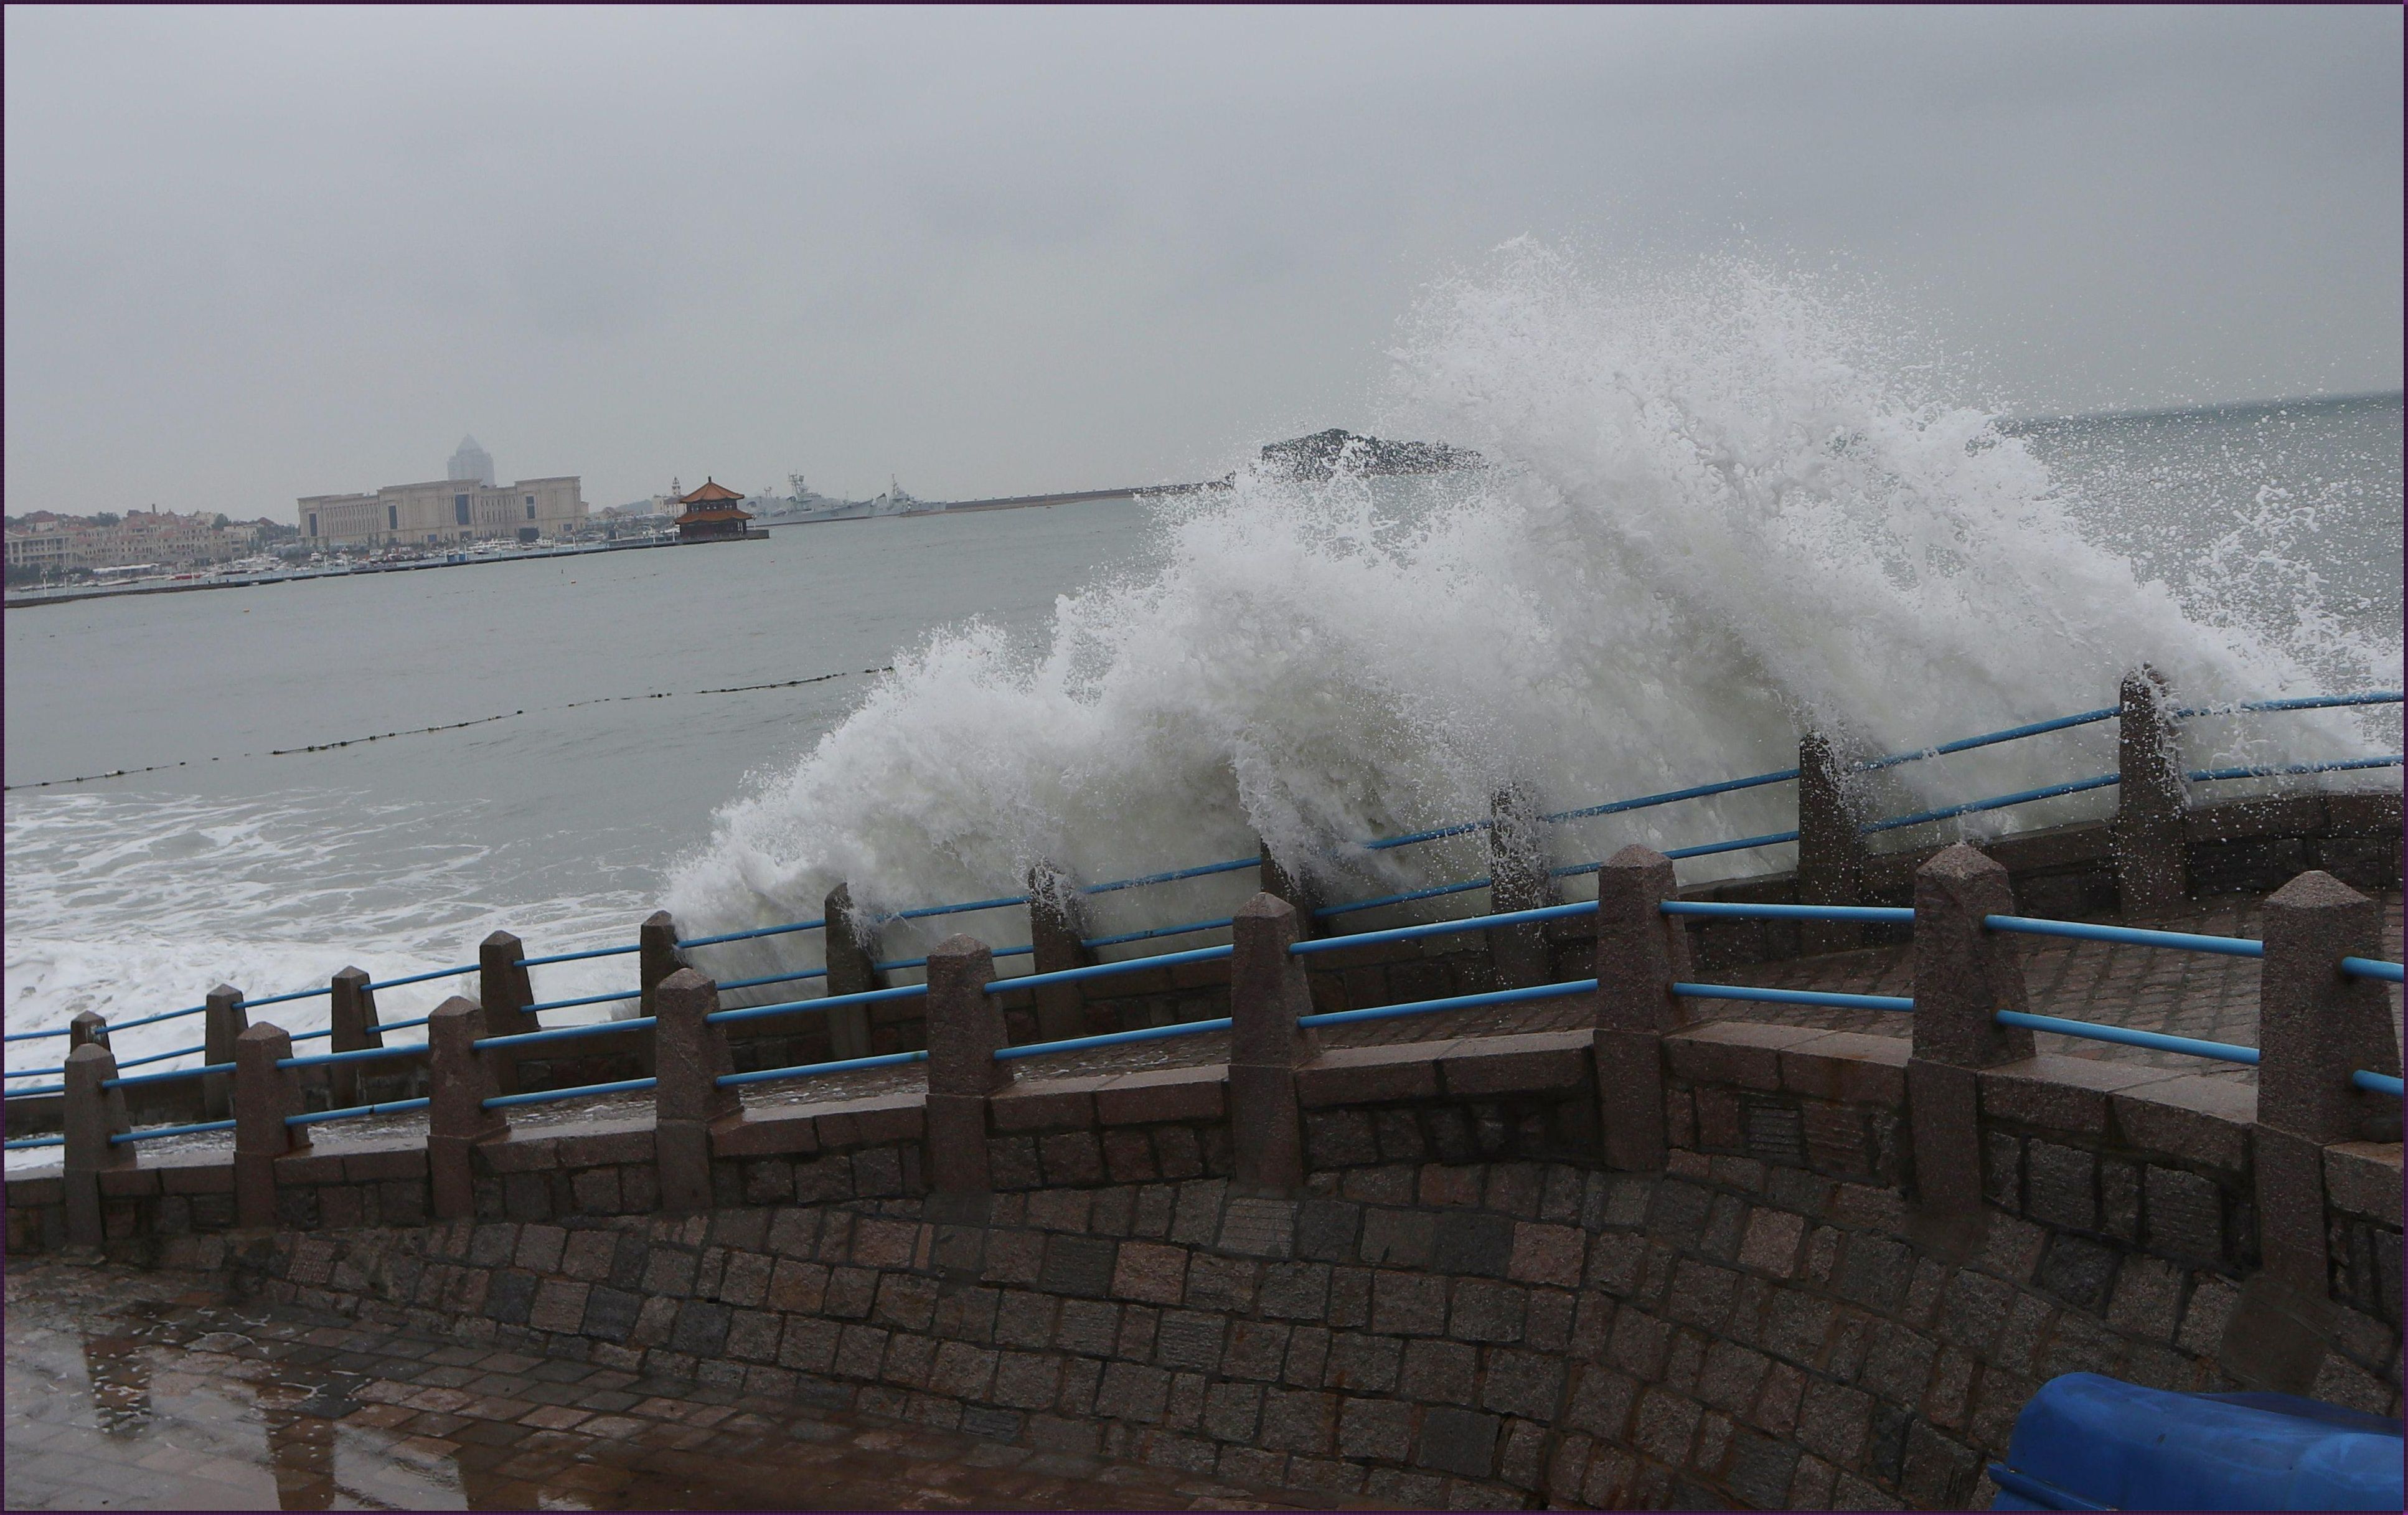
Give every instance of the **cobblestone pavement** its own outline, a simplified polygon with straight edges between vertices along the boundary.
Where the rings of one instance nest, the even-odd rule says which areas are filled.
[[[294,1310],[233,1303],[175,1276],[49,1260],[9,1268],[7,1280],[5,1496],[7,1508],[933,1509],[1087,1508],[1329,1508],[1328,1494],[1250,1489],[1192,1475],[1027,1448],[698,1385],[393,1333]]]

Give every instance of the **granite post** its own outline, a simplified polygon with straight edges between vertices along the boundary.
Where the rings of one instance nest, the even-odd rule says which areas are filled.
[[[541,1030],[539,1020],[524,1007],[535,1003],[527,969],[522,964],[526,955],[522,940],[506,931],[494,931],[480,944],[479,958],[482,1036],[514,1035]],[[510,1094],[520,1091],[517,1051],[508,1050],[489,1055],[500,1091]]]
[[[658,987],[677,972],[688,966],[678,945],[678,932],[673,917],[666,911],[656,911],[639,926],[639,998],[636,1014],[640,1017],[656,1016],[655,992]],[[641,1075],[655,1075],[657,1071],[656,1044],[654,1037],[641,1036],[635,1039],[632,1048]]]
[[[2381,917],[2376,902],[2319,870],[2295,877],[2265,902],[2262,917],[2255,1179],[2261,1249],[2266,1268],[2287,1285],[2321,1298],[2327,1287],[2328,1243],[2322,1147],[2347,1141],[2398,1142],[2401,1130],[2401,1101],[2353,1087],[2357,1070],[2398,1076],[2401,1059],[2383,983],[2344,974],[2343,958],[2382,958]]]
[[[110,1046],[108,1021],[95,1011],[85,1010],[73,1017],[69,1024],[68,1051],[88,1045],[95,1045],[105,1047]]]
[[[1488,839],[1491,910],[1499,914],[1541,908],[1556,902],[1541,819],[1527,791],[1509,786],[1493,794]],[[1489,927],[1484,933],[1499,988],[1528,988],[1549,981],[1550,961],[1544,922]]]
[[[2000,1025],[1993,1018],[1998,1010],[2024,1011],[2028,1003],[2015,939],[1985,929],[1984,916],[2015,911],[2006,869],[1972,846],[1957,843],[1924,863],[1915,875],[1913,995],[1914,1002],[1913,1041],[1907,1074],[1916,1204],[1928,1214],[1957,1215],[1978,1212],[1984,1203],[1978,1070],[2031,1057],[2031,1032]]]
[[[1659,906],[1675,895],[1672,862],[1654,850],[1634,844],[1618,851],[1599,868],[1596,946],[1597,997],[1592,1044],[1606,1163],[1612,1167],[1642,1172],[1664,1168],[1668,1147],[1662,1037],[1684,1023],[1684,1012],[1671,987],[1689,970],[1686,934],[1676,918],[1664,915]]]
[[[1850,792],[1846,770],[1828,736],[1812,730],[1800,738],[1798,760],[1798,900],[1800,904],[1854,906],[1861,902],[1865,850],[1855,797]],[[1806,955],[1850,950],[1861,945],[1861,928],[1855,922],[1801,920],[1799,926],[1800,953]]]
[[[383,1046],[369,975],[358,967],[347,967],[333,975],[330,1003],[330,1051],[341,1052]],[[328,1065],[330,1108],[350,1108],[363,1103],[360,1097],[361,1072],[356,1064],[339,1063]]]
[[[1231,1039],[1227,1075],[1235,1179],[1240,1184],[1278,1190],[1299,1190],[1304,1182],[1304,1157],[1296,1071],[1317,1054],[1317,1038],[1298,1021],[1312,1011],[1310,994],[1302,967],[1289,950],[1297,940],[1297,912],[1286,902],[1267,892],[1255,895],[1234,916],[1230,988]]]
[[[204,1013],[204,1065],[227,1066],[235,1061],[235,1043],[248,1025],[242,990],[222,983],[206,996]],[[203,1119],[224,1119],[232,1113],[233,1075],[229,1073],[205,1075],[202,1079]]]
[[[428,1156],[432,1214],[436,1219],[468,1219],[476,1215],[471,1151],[477,1144],[507,1134],[508,1118],[501,1111],[486,1108],[483,1102],[501,1093],[491,1060],[473,1046],[482,1032],[482,1010],[465,997],[453,996],[434,1012],[427,1024],[430,1068],[430,1102],[428,1117]]]
[[[854,909],[847,884],[840,883],[824,897],[823,937],[828,995],[832,997],[870,991],[884,987],[882,974],[874,968],[874,930],[864,926]],[[870,1055],[869,1006],[849,1005],[822,1013],[831,1043],[832,1058],[839,1060]]]
[[[2113,832],[2120,912],[2128,917],[2182,902],[2187,891],[2185,814],[2187,804],[2171,695],[2161,675],[2145,667],[2123,679],[2120,695],[2117,805]]]
[[[79,1248],[98,1248],[107,1239],[98,1177],[103,1170],[132,1165],[136,1159],[133,1147],[110,1142],[109,1137],[128,1130],[122,1091],[104,1089],[103,1085],[118,1076],[116,1059],[105,1044],[88,1042],[74,1048],[64,1060],[63,1104],[64,1138],[63,1186],[68,1243]]]
[[[1091,965],[1096,960],[1094,952],[1083,944],[1089,927],[1082,897],[1067,873],[1042,864],[1030,870],[1026,883],[1033,950],[1032,973],[1040,974]],[[1040,1039],[1051,1041],[1075,1037],[1084,1032],[1084,997],[1077,984],[1055,984],[1037,988],[1035,1010]]]
[[[304,1113],[299,1070],[278,1065],[293,1056],[290,1033],[269,1022],[249,1027],[236,1040],[234,1104],[236,1121],[234,1162],[237,1224],[246,1228],[273,1226],[277,1220],[277,1160],[294,1148],[308,1146],[308,1127],[289,1125],[287,1118]]]
[[[997,997],[985,989],[995,977],[990,948],[970,937],[958,933],[939,944],[928,955],[926,1013],[928,1053],[925,1118],[926,1168],[930,1188],[939,1193],[982,1193],[992,1190],[988,1144],[988,1097],[1012,1083],[1013,1063],[994,1059],[1009,1038]]]
[[[734,1071],[726,1033],[707,1017],[718,1007],[716,982],[688,967],[665,979],[654,991],[656,1065],[655,1155],[662,1207],[672,1214],[708,1209],[711,1204],[711,1123],[742,1110],[738,1090],[718,1084],[717,1079]]]

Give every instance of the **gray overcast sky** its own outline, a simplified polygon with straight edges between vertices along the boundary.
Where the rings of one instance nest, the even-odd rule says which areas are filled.
[[[436,477],[464,429],[494,452],[503,478],[576,471],[597,508],[710,473],[753,489],[802,469],[822,489],[951,498],[1216,476],[1260,440],[1365,419],[1398,325],[1421,286],[1516,235],[1660,256],[1734,251],[1871,278],[2020,411],[2051,411],[2399,387],[2401,368],[2401,15],[2400,9],[1333,11],[69,10],[11,5],[6,12],[6,482],[9,512],[161,507],[293,517],[294,497]]]

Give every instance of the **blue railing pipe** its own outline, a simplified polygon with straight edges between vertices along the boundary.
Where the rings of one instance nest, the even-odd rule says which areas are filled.
[[[2258,1049],[2243,1046],[2176,1036],[2143,1030],[2095,1023],[2022,1012],[2002,1010],[1994,1013],[1995,1020],[2003,1025],[2154,1050],[2190,1055],[2243,1065],[2256,1065],[2261,1060]]]
[[[906,1064],[927,1060],[926,1050],[912,1050],[804,1065],[797,1065],[718,1075],[713,1082],[719,1087],[735,1087]]]
[[[987,993],[997,994],[1174,966],[1185,963],[1228,959],[1233,953],[1233,945],[1226,945],[1186,951],[992,980],[984,987]]]
[[[1594,914],[1598,906],[1594,900],[1518,911],[1499,913],[1400,927],[1336,937],[1301,940],[1289,945],[1288,952],[1301,956],[1392,942],[1398,942],[1492,928],[1541,922]]]
[[[513,966],[523,968],[634,953],[642,950],[639,943],[617,946],[514,960]]]
[[[1344,1024],[1575,997],[1595,990],[1598,980],[1592,978],[1333,1012],[1323,1012],[1297,1017],[1297,1025],[1304,1027]]]
[[[656,1023],[654,1016],[595,1022],[574,1026],[484,1037],[475,1040],[472,1045],[479,1051],[527,1046],[621,1032],[651,1030]]]
[[[2357,1070],[2351,1075],[2354,1088],[2370,1092],[2385,1093],[2396,1098],[2403,1098],[2403,1084],[2401,1076],[2384,1075],[2366,1070]]]
[[[1659,907],[1665,915],[1725,918],[1809,919],[1912,925],[1914,914],[1912,908],[1711,902],[1665,901]]]
[[[681,949],[690,948],[780,934],[824,929],[824,919],[793,923],[681,940],[676,945]]]
[[[429,1108],[431,1102],[430,1097],[421,1097],[289,1116],[284,1118],[288,1127],[373,1116],[401,1114]]]
[[[720,1023],[816,1009],[829,1009],[856,1004],[867,1004],[926,994],[924,983],[854,993],[755,1006],[737,1007],[711,1012],[704,1017],[708,1022]],[[1025,978],[1010,982],[1025,983]]]
[[[2262,958],[2265,950],[2260,940],[2002,915],[1985,916],[1984,926],[1994,931],[2146,946],[2254,959]]]
[[[2402,983],[2403,968],[2401,963],[2354,957],[2344,957],[2341,965],[2345,974],[2396,984]]]
[[[577,1098],[624,1092],[648,1091],[656,1087],[657,1078],[646,1077],[563,1089],[498,1095],[481,1101],[483,1108],[492,1109],[552,1103]]]

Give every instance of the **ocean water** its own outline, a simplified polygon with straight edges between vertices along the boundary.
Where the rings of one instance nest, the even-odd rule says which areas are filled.
[[[876,911],[1012,893],[1032,864],[1092,882],[1247,855],[1257,833],[1339,895],[1369,896],[1481,873],[1478,840],[1367,854],[1357,839],[1477,816],[1505,783],[1555,810],[1787,766],[1806,722],[1865,752],[1904,749],[2111,702],[2122,670],[2150,660],[2193,702],[2400,685],[2402,408],[2400,396],[2015,424],[1919,385],[1855,316],[1762,271],[1734,267],[1618,282],[1527,252],[1432,292],[1399,340],[1379,429],[1478,448],[1492,467],[1434,479],[1278,481],[1240,471],[1234,488],[1182,499],[782,528],[767,542],[75,604],[7,613],[6,1022],[13,1032],[94,1008],[118,1020],[196,1003],[220,980],[257,996],[317,985],[349,963],[383,977],[468,963],[486,931],[514,930],[539,954],[633,940],[635,922],[665,903],[690,934],[812,917],[838,878]],[[1886,815],[2113,770],[2112,724],[1892,770],[1870,801]],[[1793,800],[1779,786],[1555,828],[1549,844],[1562,862],[1787,830]],[[2401,750],[2398,707],[2192,722],[2193,765],[2362,757]],[[1220,916],[1254,886],[1243,873],[1096,898],[1105,931]],[[1018,945],[1016,911],[887,927],[889,954],[916,957],[942,931]],[[814,935],[709,949],[723,978],[816,964]],[[545,999],[627,988],[627,959],[539,969]],[[1964,819],[1961,830],[1999,832],[2103,810],[2099,793]],[[121,1057],[193,1045],[197,1017],[123,1032]],[[1788,847],[1684,863],[1696,878],[1788,866]],[[380,996],[387,1018],[421,1013],[462,984],[442,979]],[[58,1063],[55,1039],[9,1046],[9,1075]],[[260,1012],[299,1031],[324,1024],[319,999]],[[2397,786],[2398,769],[2303,782]]]

